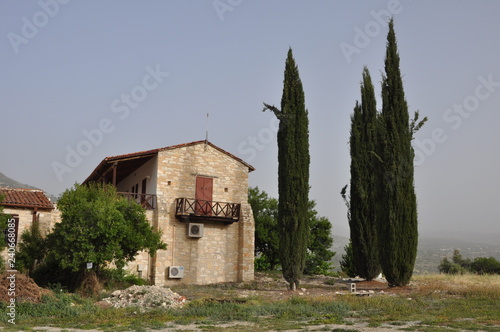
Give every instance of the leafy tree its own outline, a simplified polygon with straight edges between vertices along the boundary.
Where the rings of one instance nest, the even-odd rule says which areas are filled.
[[[352,278],[358,276],[354,262],[354,256],[352,246],[352,242],[353,241],[349,240],[348,244],[344,247],[345,253],[342,257],[340,264],[341,270],[348,276]]]
[[[255,223],[255,255],[258,256],[256,263],[257,270],[275,270],[279,262],[279,232],[277,226],[278,203],[276,199],[268,196],[268,194],[256,188],[249,188],[249,203],[251,204],[254,215]],[[307,250],[306,262],[304,270],[304,274],[328,274],[332,268],[330,261],[335,253],[328,249],[333,245],[333,239],[331,236],[331,224],[326,217],[319,217],[315,209],[316,203],[313,201],[309,201],[309,222],[311,226],[309,244]]]
[[[316,203],[313,199],[309,203],[309,213],[310,235],[309,243],[307,251],[306,262],[304,270],[304,274],[308,275],[329,274],[333,267],[330,261],[336,253],[330,250],[333,244],[333,239],[331,235],[331,230],[332,226],[327,217],[319,217],[317,212],[315,209]]]
[[[280,259],[283,275],[289,284],[289,290],[296,290],[299,286],[305,265],[307,248],[309,241],[308,205],[309,183],[309,167],[310,161],[309,148],[308,113],[305,107],[305,101],[303,89],[298,70],[290,47],[286,60],[284,75],[284,84],[280,110],[273,106],[264,103],[264,110],[270,110],[279,118],[278,143],[278,191],[279,195],[278,212],[278,226],[280,238]]]
[[[468,258],[463,258],[463,256],[461,254],[459,249],[455,249],[453,253],[452,260],[453,263],[456,264],[466,270],[470,270],[472,261]]]
[[[258,187],[249,188],[249,202],[251,206],[255,222],[255,256],[257,257],[258,269],[264,269],[275,270],[279,262],[279,235],[277,225],[278,200],[274,198],[270,198],[266,192],[260,191]]]
[[[462,266],[452,261],[449,261],[447,257],[445,257],[441,262],[438,268],[441,273],[450,274],[463,274],[467,271]]]
[[[473,261],[469,258],[463,258],[459,250],[455,249],[453,253],[452,259],[451,263],[446,256],[441,262],[439,266],[439,270],[441,273],[452,274],[463,274],[467,272],[481,274],[500,274],[500,262],[492,257],[487,258],[485,257],[476,257]]]
[[[500,274],[500,262],[495,259],[496,258],[490,257],[489,258],[483,257],[477,257],[472,261],[471,266],[471,270],[476,273],[481,275],[484,274]]]
[[[3,213],[3,207],[4,206],[0,205],[0,230],[4,230],[7,229],[7,223],[9,216]],[[7,244],[5,241],[4,236],[0,236],[0,250],[3,250]],[[0,204],[5,199],[5,195],[0,195]]]
[[[400,69],[400,61],[394,29],[393,19],[390,19],[385,60],[385,74],[382,79],[382,110],[378,125],[377,154],[381,161],[378,168],[377,181],[377,194],[381,202],[377,207],[377,224],[379,243],[380,262],[385,276],[390,286],[402,286],[408,284],[412,275],[417,253],[418,235],[417,210],[416,196],[414,186],[414,151],[411,144],[414,132],[419,129],[426,119],[417,124],[418,118],[417,112],[414,121],[410,124],[407,104],[405,97]]]
[[[41,233],[38,220],[31,224],[30,228],[24,231],[21,236],[21,240],[18,244],[18,250],[16,254],[16,268],[29,276],[32,276],[38,264],[40,264],[46,256],[47,252],[47,243],[46,238],[43,237]]]
[[[361,103],[357,102],[351,120],[350,147],[351,161],[350,171],[351,175],[350,188],[350,197],[348,218],[350,227],[350,238],[352,242],[352,261],[359,276],[368,280],[375,278],[381,271],[379,260],[376,220],[376,207],[378,200],[378,196],[376,192],[376,174],[375,169],[378,164],[375,153],[377,113],[375,93],[369,71],[365,66],[363,73],[363,80],[361,84]]]
[[[7,229],[7,223],[9,216],[4,214],[3,213],[3,207],[4,206],[0,205],[0,230],[4,230]],[[4,238],[3,233],[0,233],[0,251],[4,251],[3,250],[7,245]],[[0,273],[3,273],[5,270],[5,262],[3,256],[0,256]],[[5,199],[5,195],[0,195],[0,204]]]
[[[166,245],[161,240],[161,234],[154,231],[147,221],[144,210],[139,204],[129,201],[118,195],[115,188],[111,185],[105,185],[93,183],[88,185],[77,185],[63,193],[58,203],[62,221],[55,225],[54,231],[48,235],[49,259],[52,263],[56,262],[64,270],[75,272],[82,272],[86,270],[86,263],[93,262],[92,270],[99,274],[100,270],[108,264],[113,263],[119,268],[123,268],[126,262],[132,261],[140,250],[146,250],[153,256],[158,249],[165,249]]]

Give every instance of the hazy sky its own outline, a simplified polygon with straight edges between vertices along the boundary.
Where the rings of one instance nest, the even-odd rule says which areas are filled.
[[[351,114],[356,100],[360,98],[359,87],[363,65],[369,67],[379,97],[386,41],[388,15],[394,16],[407,102],[412,113],[417,110],[430,120],[416,136],[416,179],[420,233],[441,235],[443,231],[474,233],[499,233],[500,197],[500,129],[500,36],[500,2],[496,1],[293,1],[231,0],[184,1],[1,0],[0,5],[0,104],[2,115],[0,155],[0,173],[57,195],[76,182],[82,182],[104,157],[205,139],[206,113],[210,113],[209,140],[252,164],[257,170],[250,175],[250,183],[277,197],[277,165],[276,122],[271,113],[262,113],[262,102],[280,105],[284,65],[288,48],[292,47],[304,87],[310,123],[311,175],[311,198],[316,200],[318,213],[330,218],[336,234],[348,234],[346,208],[339,193],[350,177],[348,144]]]

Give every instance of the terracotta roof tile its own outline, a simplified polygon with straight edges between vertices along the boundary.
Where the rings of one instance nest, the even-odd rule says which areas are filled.
[[[1,202],[0,200],[0,205],[7,207],[22,207],[33,208],[50,209],[54,209],[54,206],[42,190],[26,189],[10,188],[0,187],[0,196],[6,196]]]
[[[156,149],[126,154],[107,157],[103,159],[99,165],[98,165],[87,179],[83,181],[84,184],[90,182],[99,180],[99,175],[106,171],[111,163],[124,160],[136,158],[142,158],[149,157],[153,155],[157,155],[159,151],[169,150],[191,146],[199,144],[204,144],[205,142],[212,147],[221,152],[238,161],[248,167],[249,172],[255,171],[255,168],[241,159],[219,147],[208,141],[202,140],[170,146]]]

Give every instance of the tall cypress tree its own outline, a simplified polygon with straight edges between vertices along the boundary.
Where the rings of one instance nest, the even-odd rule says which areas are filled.
[[[307,248],[309,240],[309,218],[308,211],[309,197],[309,166],[310,162],[309,147],[308,113],[305,107],[304,93],[298,70],[290,47],[286,61],[284,75],[284,84],[280,110],[273,106],[264,103],[264,110],[272,110],[279,120],[279,128],[277,137],[278,145],[278,192],[279,196],[278,211],[278,227],[280,234],[279,245],[283,277],[288,281],[290,290],[296,290],[299,286],[305,265]]]
[[[363,80],[361,84],[361,105],[357,101],[351,120],[350,152],[351,156],[351,164],[350,168],[351,176],[350,189],[349,220],[354,266],[359,276],[371,280],[379,274],[381,270],[379,260],[376,221],[376,206],[378,198],[376,194],[376,179],[375,168],[379,163],[375,156],[375,149],[377,114],[375,93],[370,74],[365,66],[363,73]]]
[[[416,257],[418,240],[417,207],[414,185],[414,151],[411,145],[414,124],[410,125],[408,111],[400,69],[400,62],[392,18],[389,23],[385,61],[385,74],[382,79],[382,111],[380,118],[378,155],[381,159],[377,194],[381,197],[377,214],[379,241],[380,262],[384,273],[390,285],[395,286],[408,285],[412,275]]]

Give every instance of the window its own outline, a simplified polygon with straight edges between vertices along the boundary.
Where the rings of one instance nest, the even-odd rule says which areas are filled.
[[[137,195],[135,194],[138,194],[138,184],[134,184],[136,185],[132,186],[131,191],[132,195],[133,193],[132,197],[135,199],[137,199]]]

